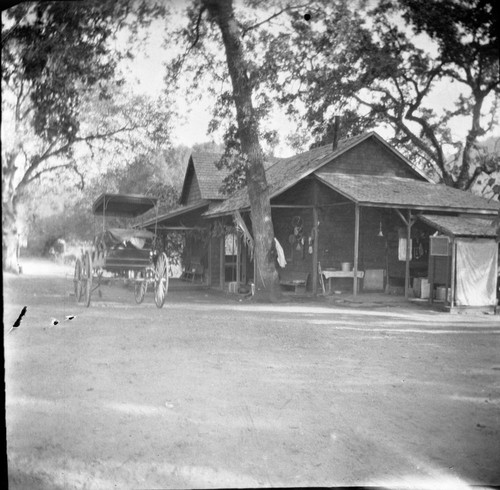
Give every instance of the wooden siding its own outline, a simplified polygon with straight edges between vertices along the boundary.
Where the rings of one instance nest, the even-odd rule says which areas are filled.
[[[360,208],[360,233],[359,256],[359,270],[378,269],[386,269],[386,236],[378,236],[380,229],[380,224],[384,219],[383,211],[371,208]]]
[[[373,138],[370,138],[360,143],[360,144],[341,155],[332,162],[324,166],[320,171],[325,172],[352,174],[357,174],[382,176],[384,175],[411,178],[424,181],[425,180],[409,168],[407,164],[393,153],[383,146],[384,145]]]
[[[328,268],[340,269],[342,262],[353,262],[354,254],[354,204],[350,203],[342,206],[327,208],[320,208],[319,213],[319,242],[318,259],[323,269]]]
[[[305,205],[312,205],[313,200],[313,178],[309,177],[302,180],[297,183],[292,187],[275,198],[271,200],[271,204]]]

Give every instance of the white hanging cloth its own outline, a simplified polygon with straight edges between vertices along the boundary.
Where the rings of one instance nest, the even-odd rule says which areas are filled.
[[[485,306],[496,305],[497,300],[496,295],[496,289],[498,270],[498,244],[492,239],[457,239],[456,266],[456,304],[464,306]]]
[[[407,240],[406,238],[399,238],[398,256],[398,260],[401,261],[406,261]],[[410,239],[410,261],[412,258],[412,239]]]
[[[278,240],[274,237],[277,253],[277,257],[278,263],[281,268],[285,267],[287,263],[286,261],[284,252],[282,247]]]

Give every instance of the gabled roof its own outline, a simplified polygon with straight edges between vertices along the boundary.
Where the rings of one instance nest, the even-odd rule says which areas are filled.
[[[336,174],[318,171],[315,174],[321,182],[352,201],[365,206],[418,209],[423,210],[434,210],[481,214],[495,214],[500,206],[498,202],[490,201],[477,195],[440,184],[434,184],[405,178],[390,176],[377,176]]]
[[[215,164],[221,159],[221,154],[208,152],[195,152],[191,154],[186,171],[181,196],[181,201],[187,191],[188,179],[187,179],[189,172],[194,172],[197,178],[198,184],[200,189],[201,199],[208,200],[223,200],[226,196],[220,192],[220,188],[224,179],[229,174],[229,170],[225,166],[219,170]]]
[[[487,218],[481,218],[465,216],[457,216],[427,215],[420,215],[419,219],[435,228],[443,233],[456,236],[471,237],[484,237],[488,238],[497,236],[496,228],[493,224],[493,220],[491,217]]]
[[[352,148],[369,138],[374,138],[380,142],[389,150],[402,160],[419,176],[429,180],[425,175],[413,167],[410,161],[397,151],[375,132],[370,132],[347,139],[339,141],[337,148],[333,149],[331,144],[325,145],[291,157],[279,160],[266,171],[266,176],[271,198],[275,197],[294,185],[301,180]],[[246,187],[236,192],[226,200],[204,214],[204,216],[209,217],[228,214],[238,209],[244,209],[249,207],[249,202]]]
[[[187,193],[188,179],[188,174],[194,170],[200,190],[201,199],[206,200],[222,200],[227,198],[227,195],[220,192],[221,187],[224,179],[229,175],[230,171],[227,167],[217,168],[216,163],[220,160],[223,155],[222,153],[202,152],[195,152],[191,154],[186,171],[181,196],[181,202]],[[267,168],[277,162],[280,158],[270,157],[265,160],[265,167]]]

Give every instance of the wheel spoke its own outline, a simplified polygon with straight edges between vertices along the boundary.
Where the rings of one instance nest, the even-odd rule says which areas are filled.
[[[90,254],[88,251],[85,255],[84,265],[83,270],[85,278],[84,277],[85,291],[85,304],[87,307],[90,306],[91,297],[92,289],[92,264]]]
[[[158,258],[156,265],[156,269],[155,302],[157,307],[160,308],[163,306],[167,293],[168,287],[168,260],[166,254],[162,253]]]
[[[134,293],[136,302],[139,304],[144,300],[145,294],[147,290],[147,283],[146,274],[143,272],[139,272],[134,285]]]
[[[77,259],[75,264],[74,281],[74,289],[76,301],[79,302],[81,301],[82,293],[82,264],[80,259]]]

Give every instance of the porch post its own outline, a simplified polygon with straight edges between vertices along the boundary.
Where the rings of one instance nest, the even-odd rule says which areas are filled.
[[[207,273],[206,282],[207,286],[211,286],[212,284],[212,266],[213,268],[212,259],[212,249],[213,245],[212,242],[212,238],[210,230],[210,226],[209,228],[208,249],[208,269]]]
[[[220,288],[224,290],[225,280],[225,233],[224,231],[220,238]]]
[[[433,304],[434,279],[435,257],[430,255],[429,256],[428,274],[429,286],[429,304]]]
[[[457,246],[454,238],[452,238],[451,261],[451,279],[450,306],[450,310],[454,307],[456,286],[455,282],[456,270],[456,254]]]
[[[353,272],[354,276],[353,281],[353,295],[357,297],[358,289],[358,276],[357,278],[358,270],[358,266],[359,244],[359,233],[360,213],[359,204],[355,202],[355,228],[354,233],[355,231],[354,240],[354,257]]]
[[[240,269],[241,252],[240,249],[240,238],[237,232],[236,235],[236,282],[239,288],[239,284],[241,280]]]
[[[318,202],[318,182],[315,180],[313,183],[313,204],[314,206],[312,210],[313,218],[313,244],[312,267],[313,267],[312,274],[312,286],[313,294],[316,295],[318,291],[318,262],[319,240],[319,225],[318,227],[319,219],[319,215],[317,206]]]
[[[247,265],[248,247],[246,242],[243,237],[241,238],[242,242],[242,247],[241,268],[242,270],[241,275],[241,279],[244,284],[248,283],[247,274]]]
[[[411,232],[412,220],[411,211],[412,210],[408,209],[407,228],[406,252],[405,275],[405,298],[408,298],[409,294],[410,282],[410,266],[411,244]]]
[[[318,290],[318,252],[319,248],[318,243],[319,238],[318,231],[319,231],[318,224],[318,210],[316,206],[313,209],[313,252],[312,261],[313,269],[312,273],[313,289],[313,294],[316,295]]]

